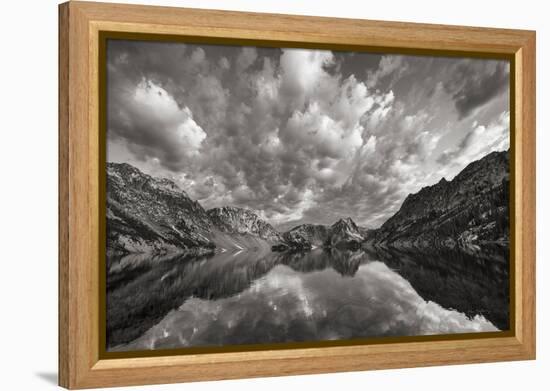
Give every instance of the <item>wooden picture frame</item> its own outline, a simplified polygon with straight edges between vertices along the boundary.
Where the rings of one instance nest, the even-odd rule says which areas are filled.
[[[69,389],[303,374],[533,359],[535,355],[535,32],[530,31],[266,14],[69,1],[59,6],[59,384]],[[100,45],[103,32],[122,34],[158,34],[169,40],[193,37],[195,42],[214,42],[283,45],[312,48],[343,48],[405,53],[507,58],[511,61],[512,107],[510,117],[513,151],[511,158],[514,170],[512,182],[513,206],[511,243],[512,273],[511,309],[515,316],[511,332],[502,337],[466,339],[435,338],[404,342],[397,340],[358,345],[351,344],[323,347],[201,353],[182,355],[123,358],[106,358],[101,355],[100,306],[101,259],[105,257],[102,236],[100,194],[106,190],[100,176],[104,165],[100,158],[105,139],[101,134],[102,109],[100,95]]]

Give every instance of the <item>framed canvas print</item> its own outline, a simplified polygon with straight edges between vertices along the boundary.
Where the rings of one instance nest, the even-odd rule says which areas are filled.
[[[535,32],[527,31],[79,2],[60,4],[60,266],[60,385],[69,388],[83,388],[528,359],[535,358]]]

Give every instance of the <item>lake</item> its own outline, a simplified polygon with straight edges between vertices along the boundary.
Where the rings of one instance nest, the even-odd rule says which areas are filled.
[[[148,257],[143,255],[135,255],[109,260],[107,276],[107,342],[109,351],[119,351],[287,342],[338,340],[370,337],[427,335],[495,331],[509,329],[509,252],[503,247],[488,247],[462,251],[409,252],[392,250],[339,251],[332,249],[317,249],[303,253],[277,253],[264,250],[229,252],[207,256]]]

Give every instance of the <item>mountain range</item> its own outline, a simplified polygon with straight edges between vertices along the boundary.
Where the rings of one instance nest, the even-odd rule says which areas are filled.
[[[506,244],[509,240],[509,189],[510,185],[509,168],[509,151],[493,152],[465,167],[451,182],[443,178],[435,185],[422,188],[419,192],[407,196],[398,212],[391,217],[378,229],[369,232],[367,242],[372,245],[385,246],[389,245],[400,248],[461,247],[487,243],[497,243]]]
[[[415,248],[470,246],[487,242],[507,243],[509,235],[509,151],[491,153],[483,158],[470,164],[451,181],[443,179],[435,185],[422,188],[419,192],[408,196],[397,213],[390,218],[378,229],[368,230],[358,226],[350,217],[343,218],[331,225],[302,224],[284,232],[279,232],[270,224],[248,209],[226,206],[206,210],[170,179],[152,177],[125,163],[107,163],[107,255],[112,256],[134,253],[155,254],[182,252],[196,254],[231,251],[238,252],[258,248],[276,251],[305,251],[318,247],[358,250],[361,246],[380,247]]]

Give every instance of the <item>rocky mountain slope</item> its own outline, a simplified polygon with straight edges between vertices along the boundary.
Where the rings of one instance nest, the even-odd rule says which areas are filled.
[[[348,217],[348,218],[339,220],[330,227],[330,233],[326,243],[324,244],[328,247],[345,248],[350,249],[355,248],[359,248],[364,239],[363,235],[361,233],[359,228],[352,219]]]
[[[217,227],[221,232],[232,234],[249,234],[260,237],[260,238],[273,243],[281,240],[280,234],[268,223],[261,219],[253,212],[249,210],[235,207],[227,206],[208,210],[207,213],[211,220],[213,225]]]
[[[331,226],[307,224],[300,225],[283,234],[283,241],[272,247],[276,251],[295,250],[306,250],[318,247],[348,249],[359,248],[365,239],[359,228],[350,217],[339,220]]]
[[[129,164],[107,163],[107,248],[108,254],[140,253],[157,253],[182,250],[211,251],[215,248],[215,243],[211,239],[211,232],[212,224],[208,215],[199,203],[190,199],[187,194],[173,182],[167,179],[158,179],[145,174]]]
[[[307,247],[311,248],[323,246],[329,235],[329,229],[326,225],[302,224],[291,229],[283,234],[284,241],[294,247]]]
[[[507,243],[509,238],[509,150],[500,152],[492,152],[483,158],[468,165],[451,182],[443,179],[435,185],[422,188],[419,192],[408,196],[397,213],[386,221],[380,228],[371,232],[367,241],[371,245],[386,245],[405,248],[415,248],[468,246],[486,243]]]
[[[240,208],[230,207],[217,208],[206,211],[198,202],[194,201],[171,180],[150,177],[129,164],[107,163],[107,255],[140,254],[166,254],[182,252],[198,254],[211,252],[238,251],[250,249],[270,249],[271,244],[281,241],[281,236],[271,225],[261,219],[252,211]]]

